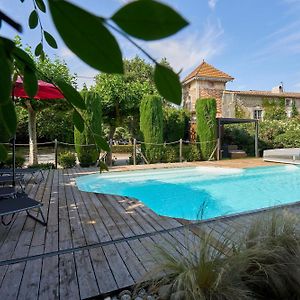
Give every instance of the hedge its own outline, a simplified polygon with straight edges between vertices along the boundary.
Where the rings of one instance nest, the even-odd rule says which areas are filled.
[[[87,110],[82,112],[81,113],[84,119],[85,123],[85,127],[83,132],[79,132],[75,127],[74,132],[74,136],[75,148],[77,155],[79,161],[81,166],[88,166],[94,164],[97,160],[99,156],[99,152],[96,146],[80,146],[83,145],[95,144],[93,133],[101,135],[102,133],[102,115],[101,100],[98,94],[93,92],[85,91],[82,93],[86,104]]]
[[[163,120],[162,101],[160,97],[152,95],[147,95],[142,99],[140,107],[140,128],[144,142],[147,143],[159,144],[163,143]],[[162,158],[162,151],[161,147],[155,145],[143,144],[142,150],[144,151],[146,157],[150,163],[160,162]]]
[[[200,147],[201,158],[204,160],[208,160],[212,153],[215,147],[216,143],[215,144],[217,130],[216,113],[216,100],[212,98],[206,99],[198,99],[196,102],[196,112],[197,124],[196,129],[198,140],[201,142]]]

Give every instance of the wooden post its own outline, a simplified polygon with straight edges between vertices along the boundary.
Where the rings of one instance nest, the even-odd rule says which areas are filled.
[[[58,143],[56,138],[54,141],[55,160],[55,169],[57,169],[58,161]]]
[[[133,164],[136,165],[136,140],[134,137],[133,144]]]
[[[222,157],[221,156],[222,136],[221,138],[222,133],[221,126],[221,122],[219,118],[216,120],[218,120],[217,125],[218,123],[218,151],[217,160],[220,160]]]
[[[220,138],[218,138],[217,141],[217,160],[219,161],[221,157],[220,158],[221,151],[220,147],[221,149],[220,142]]]
[[[109,142],[110,153],[109,154],[111,158],[109,162],[109,166],[112,166],[112,159],[113,161],[112,154],[112,139],[110,139]]]
[[[256,120],[255,125],[255,156],[258,157],[259,157],[258,144],[258,120]]]
[[[179,147],[180,145],[179,152],[179,159],[181,163],[182,161],[182,139],[180,139]]]

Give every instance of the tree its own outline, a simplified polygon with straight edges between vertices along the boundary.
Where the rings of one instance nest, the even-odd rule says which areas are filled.
[[[216,144],[217,123],[216,120],[216,100],[211,98],[206,99],[198,99],[196,102],[196,115],[197,125],[196,130],[198,138],[201,144],[200,145],[201,158],[207,161],[212,154]]]
[[[54,107],[57,106],[57,109],[62,109],[66,111],[71,110],[71,106],[66,101],[58,100],[60,101],[54,100],[49,101],[46,99],[39,101],[32,99],[21,99],[16,103],[26,109],[28,113],[28,124],[29,146],[29,164],[38,164],[37,133],[37,113],[50,106]],[[43,59],[39,58],[35,61],[38,77],[40,79],[48,82],[51,81],[57,81],[62,80],[70,84],[76,84],[76,77],[70,74],[69,70],[66,63],[62,61],[57,58],[52,61],[46,54]],[[34,57],[30,48],[26,48],[25,50],[33,59]],[[21,48],[21,40],[17,37],[17,43]]]
[[[99,150],[96,145],[90,146],[81,146],[84,145],[89,145],[94,144],[94,140],[93,135],[95,134],[102,135],[102,115],[101,100],[98,94],[90,91],[84,90],[82,93],[87,109],[82,113],[86,125],[83,131],[81,132],[74,127],[74,135],[75,147],[77,154],[79,162],[83,165],[89,165],[95,163],[99,156]]]
[[[126,122],[129,128],[138,128],[139,110],[141,99],[148,94],[155,94],[156,90],[151,75],[153,71],[153,67],[140,58],[136,57],[133,60],[124,60],[124,65],[125,69],[124,76],[116,74],[108,74],[102,73],[96,76],[96,83],[93,89],[100,94],[103,108],[103,122],[109,126],[108,140],[113,139],[117,127],[126,125]],[[107,159],[110,165],[111,153],[109,153]]]
[[[188,113],[186,110],[182,109],[178,109],[173,107],[165,106],[163,110],[164,124],[164,141],[169,142],[177,141],[180,139],[184,138],[185,134],[188,129],[188,122],[189,118]]]
[[[285,108],[285,100],[284,98],[276,99],[271,99],[265,98],[267,99],[263,99],[264,115],[264,119],[267,120],[284,120],[287,118],[287,114]]]
[[[155,65],[153,77],[158,91],[164,98],[177,104],[181,103],[181,87],[178,74],[160,64],[130,37],[146,40],[156,40],[164,38],[176,33],[189,24],[189,23],[170,7],[156,1],[135,1],[128,3],[119,9],[109,19],[99,15],[96,16],[65,0],[58,1],[48,0],[48,6],[46,6],[43,0],[34,0],[34,8],[29,17],[28,22],[30,29],[40,28],[41,38],[34,51],[36,56],[44,57],[45,42],[55,50],[58,46],[54,37],[44,28],[40,14],[48,13],[47,9],[50,8],[50,13],[56,28],[69,49],[85,62],[99,71],[110,73],[123,73],[122,52],[112,32],[118,33],[144,53]],[[17,49],[14,42],[6,38],[0,36],[0,62],[1,66],[0,83],[0,121],[3,133],[0,141],[6,141],[15,134],[17,121],[14,107],[10,97],[15,75],[12,68],[13,62],[17,63],[17,72],[24,77],[26,93],[33,98],[37,91],[37,82],[36,69],[32,60],[24,51]],[[84,125],[82,117],[78,113],[77,109],[83,109],[83,100],[72,86],[58,80],[56,83],[74,109],[73,119],[77,128],[81,130]],[[18,31],[22,31],[23,27],[0,10],[0,20],[6,23]],[[109,148],[102,138],[98,137],[95,142],[104,149]],[[0,157],[4,158],[7,153],[4,146],[0,144]],[[81,45],[91,45],[85,48]]]
[[[162,156],[162,147],[154,144],[163,144],[163,120],[162,101],[159,96],[147,95],[142,100],[140,108],[140,129],[143,136],[144,146],[145,153],[147,158],[151,163],[160,161]]]
[[[291,117],[294,118],[300,115],[299,114],[297,107],[296,106],[296,104],[294,100],[293,99],[292,106]]]

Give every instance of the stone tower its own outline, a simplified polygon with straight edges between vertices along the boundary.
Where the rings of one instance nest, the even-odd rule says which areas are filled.
[[[182,81],[183,97],[183,106],[192,113],[191,126],[191,139],[194,140],[195,138],[195,123],[196,119],[195,114],[195,108],[196,100],[200,98],[215,98],[217,106],[217,117],[222,117],[222,98],[223,92],[226,88],[226,83],[235,79],[227,74],[217,69],[213,66],[207,63],[203,59],[203,62]]]

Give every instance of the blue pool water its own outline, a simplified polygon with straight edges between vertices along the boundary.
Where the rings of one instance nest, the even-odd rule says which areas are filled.
[[[291,165],[287,166],[261,167],[246,169],[238,169],[207,167],[179,168],[121,172],[88,175],[77,178],[76,182],[79,189],[83,191],[119,195],[133,197],[141,201],[157,213],[161,215],[192,220],[205,219],[253,210],[300,201],[300,167]]]

